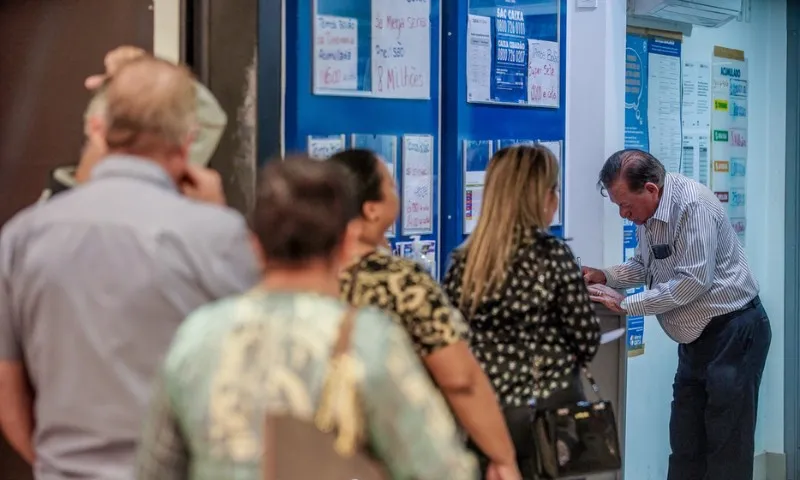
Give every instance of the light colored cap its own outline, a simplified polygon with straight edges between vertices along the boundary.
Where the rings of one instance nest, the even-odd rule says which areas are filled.
[[[204,168],[208,165],[218,145],[227,124],[227,116],[212,93],[200,82],[195,82],[197,97],[196,115],[197,129],[194,139],[190,147],[189,158],[190,163]],[[84,122],[94,115],[101,115],[106,105],[105,90],[101,87],[90,101],[84,115]]]

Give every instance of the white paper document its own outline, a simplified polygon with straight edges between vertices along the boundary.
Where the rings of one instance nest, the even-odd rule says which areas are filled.
[[[675,56],[649,53],[648,90],[650,153],[660,160],[669,173],[679,173],[680,169],[682,147],[681,122],[681,59]]]
[[[553,152],[557,159],[559,164],[559,170],[563,175],[564,169],[564,165],[562,157],[562,144],[559,140],[554,142],[541,142],[541,144]],[[551,226],[557,226],[563,223],[562,213],[560,207],[561,199],[563,199],[561,181],[559,177],[558,190],[559,205],[553,217]]]
[[[356,19],[352,18],[323,15],[317,15],[314,25],[314,31],[313,84],[315,92],[330,90],[354,90],[358,88],[358,23]]]
[[[308,136],[307,143],[307,151],[310,158],[318,160],[326,160],[332,155],[345,149],[345,135],[339,135],[335,136]]]
[[[434,146],[433,135],[405,135],[403,139],[402,154],[402,235],[433,233],[433,162]]]
[[[528,92],[527,101],[528,105],[547,107],[559,107],[560,85],[559,81],[560,75],[560,56],[559,43],[541,40],[528,39]]]
[[[371,88],[374,96],[387,98],[428,99],[431,94],[431,77],[430,73],[431,61],[431,27],[430,23],[431,7],[431,0],[400,1],[396,0],[371,0],[372,16],[371,30],[372,38],[371,61],[372,65]]]
[[[709,136],[708,132],[696,131],[685,131],[683,135],[683,151],[681,167],[681,174],[685,176],[693,179],[706,186],[709,186],[710,169],[709,156]]]
[[[473,15],[469,15],[468,19],[467,62],[467,98],[469,102],[488,102],[491,98],[491,83],[490,85],[492,56],[491,21],[489,17]]]
[[[600,344],[606,344],[617,340],[623,337],[626,331],[625,328],[619,328],[617,329],[602,333],[600,340]]]
[[[710,128],[710,93],[711,65],[707,62],[684,60],[682,69],[683,99],[682,112],[684,129],[691,129],[695,128],[707,130]]]

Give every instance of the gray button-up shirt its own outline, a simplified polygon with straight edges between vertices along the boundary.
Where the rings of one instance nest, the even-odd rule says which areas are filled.
[[[35,415],[36,476],[40,480],[75,478],[106,480],[130,480],[137,441],[153,378],[178,326],[189,313],[205,303],[249,289],[260,279],[244,218],[229,208],[196,202],[180,195],[171,179],[157,164],[135,157],[111,156],[96,167],[92,181],[47,203],[31,207],[11,220],[0,234],[0,360],[25,361],[36,392]]]

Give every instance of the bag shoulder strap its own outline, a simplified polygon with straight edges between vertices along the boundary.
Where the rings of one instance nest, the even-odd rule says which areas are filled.
[[[336,437],[334,447],[338,453],[344,456],[352,456],[359,447],[364,429],[363,413],[360,408],[358,381],[354,368],[354,360],[349,354],[355,322],[356,309],[348,305],[340,323],[338,336],[332,349],[317,411],[315,417],[315,423],[318,429],[324,432],[335,432]]]
[[[348,305],[340,323],[338,335],[331,352],[331,359],[332,361],[348,353],[350,349],[352,341],[352,335],[355,325],[356,308]]]
[[[594,377],[591,373],[589,368],[586,364],[581,367],[582,372],[586,378],[589,383],[592,390],[599,401],[603,400],[600,390],[600,388]]]

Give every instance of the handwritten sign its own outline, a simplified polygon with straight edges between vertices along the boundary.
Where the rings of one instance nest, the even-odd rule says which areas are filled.
[[[332,155],[345,149],[345,135],[338,135],[336,136],[309,136],[307,142],[308,154],[311,158],[319,160],[326,160]]]
[[[430,99],[430,74],[431,28],[430,24],[431,0],[372,0],[372,49],[371,53],[372,75],[372,91],[375,96],[389,98],[422,99]]]
[[[358,24],[356,19],[326,15],[316,15],[314,30],[314,57],[313,61],[314,77],[314,91],[335,90],[356,90],[358,86]]]
[[[433,152],[434,146],[433,137],[429,135],[407,135],[403,137],[402,160],[402,183],[403,187],[402,204],[402,229],[403,235],[432,233],[433,229]]]
[[[527,100],[529,105],[545,107],[559,107],[560,87],[559,83],[560,73],[560,61],[559,44],[555,42],[528,39],[528,93]]]

